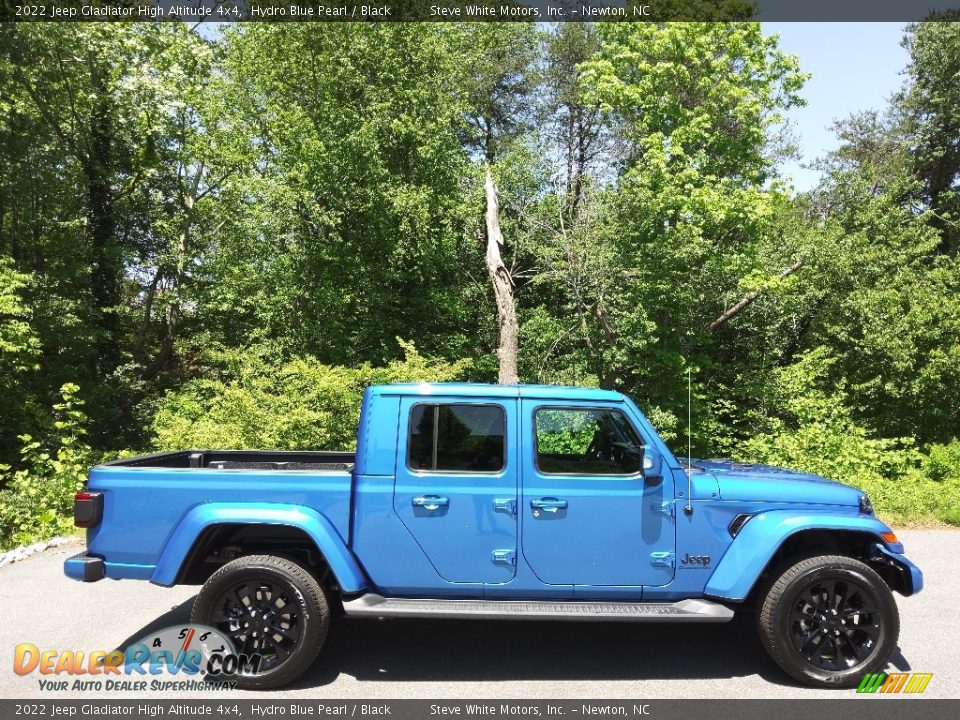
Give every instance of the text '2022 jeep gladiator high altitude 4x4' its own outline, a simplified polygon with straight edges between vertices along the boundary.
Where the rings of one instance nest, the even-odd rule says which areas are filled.
[[[679,462],[632,400],[614,391],[546,386],[499,386],[462,383],[375,385],[364,392],[356,452],[179,451],[126,459],[92,468],[88,489],[76,496],[76,523],[87,529],[87,551],[66,561],[65,574],[78,580],[145,579],[162,586],[203,584],[192,611],[192,622],[215,628],[242,652],[261,655],[256,670],[236,677],[242,688],[274,688],[294,680],[310,666],[323,646],[331,616],[702,622],[728,622],[738,610],[755,610],[760,637],[769,654],[791,676],[810,685],[849,687],[886,664],[898,641],[899,617],[892,590],[908,596],[922,589],[922,575],[862,492],[817,476],[770,467],[718,461]]]

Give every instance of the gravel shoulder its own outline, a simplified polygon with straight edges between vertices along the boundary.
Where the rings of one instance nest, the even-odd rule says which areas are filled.
[[[722,625],[679,625],[397,620],[343,620],[335,623],[318,663],[293,686],[270,694],[271,698],[491,698],[776,698],[853,697],[855,692],[813,690],[797,686],[770,661],[758,642],[750,616]],[[62,561],[82,548],[80,541],[72,541],[0,568],[0,604],[8,615],[0,630],[0,698],[100,698],[108,693],[42,692],[36,674],[20,677],[12,671],[14,645],[28,641],[42,649],[107,650],[125,646],[153,630],[187,621],[197,587],[160,588],[145,582],[105,580],[91,585],[71,581],[62,574]],[[897,597],[902,616],[900,643],[890,669],[935,673],[924,697],[960,698],[960,647],[955,607],[960,593],[960,575],[953,566],[960,553],[960,532],[953,530],[900,530],[909,556],[925,571],[925,591],[911,598]],[[112,698],[148,697],[151,693],[114,692]],[[178,697],[210,697],[200,693],[182,693]]]

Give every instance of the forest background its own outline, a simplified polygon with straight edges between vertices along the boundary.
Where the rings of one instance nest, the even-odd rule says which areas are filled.
[[[795,193],[776,170],[795,150],[783,117],[801,101],[806,73],[757,23],[646,24],[248,24],[205,34],[185,24],[3,24],[0,35],[0,549],[71,530],[72,496],[92,463],[130,453],[177,448],[343,449],[353,446],[361,390],[373,381],[446,380],[559,383],[614,388],[635,397],[667,440],[685,447],[688,371],[693,380],[693,454],[760,461],[812,471],[865,489],[883,518],[900,524],[960,523],[960,22],[926,22],[907,27],[903,41],[909,56],[902,88],[880,108],[836,123],[837,149],[820,160],[821,183]]]

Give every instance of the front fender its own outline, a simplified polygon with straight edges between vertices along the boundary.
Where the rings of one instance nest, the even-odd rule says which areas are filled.
[[[265,524],[290,526],[302,530],[314,541],[328,563],[342,590],[346,592],[358,592],[366,586],[366,578],[342,539],[329,521],[314,509],[302,505],[271,503],[206,503],[193,507],[180,521],[165,544],[150,580],[156,584],[166,586],[173,585],[186,558],[195,541],[207,527],[222,524]]]
[[[804,530],[830,530],[863,532],[875,537],[876,542],[883,544],[895,553],[903,553],[902,545],[886,543],[880,535],[891,532],[888,526],[873,516],[820,512],[799,512],[795,510],[779,510],[760,513],[747,522],[730,545],[708,581],[704,591],[707,596],[732,601],[741,601],[745,599],[770,560],[788,537]]]

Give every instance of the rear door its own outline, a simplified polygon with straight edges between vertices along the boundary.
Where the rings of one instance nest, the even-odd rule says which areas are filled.
[[[523,443],[521,504],[523,556],[539,579],[546,584],[606,586],[657,586],[669,583],[673,576],[672,556],[675,551],[675,531],[668,501],[673,499],[673,480],[669,472],[661,479],[645,479],[639,468],[643,450],[650,438],[644,438],[625,406],[523,399],[521,435],[528,440]]]
[[[401,401],[401,427],[393,508],[443,579],[455,583],[505,583],[514,577],[517,534],[516,516],[518,452],[514,440],[517,435],[517,400],[513,398],[462,400],[416,397]]]

